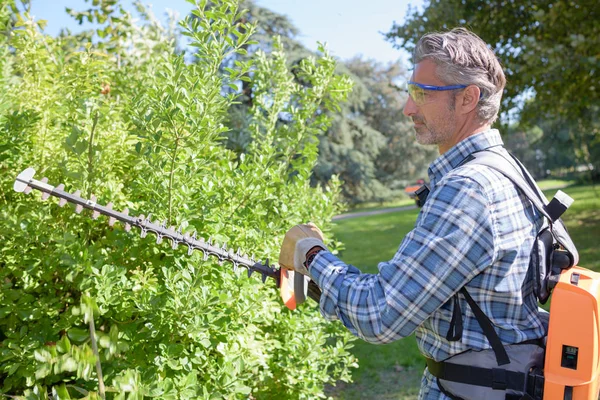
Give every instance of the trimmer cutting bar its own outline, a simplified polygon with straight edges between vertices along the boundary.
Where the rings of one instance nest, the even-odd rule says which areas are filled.
[[[147,217],[142,214],[136,217],[128,215],[127,208],[122,212],[113,210],[111,202],[105,206],[97,203],[93,195],[90,200],[79,196],[79,190],[72,194],[64,191],[64,184],[55,187],[47,183],[46,177],[39,181],[33,178],[36,171],[32,168],[26,168],[16,179],[14,186],[14,191],[29,193],[33,188],[42,192],[42,199],[47,199],[50,195],[59,198],[59,205],[63,206],[68,202],[76,205],[75,212],[80,213],[83,208],[93,211],[92,217],[96,219],[99,214],[109,217],[109,225],[113,225],[117,220],[123,223],[128,232],[133,225],[141,230],[140,237],[145,237],[149,231],[157,236],[156,242],[161,243],[164,237],[171,240],[171,245],[174,250],[181,244],[188,246],[188,256],[195,250],[202,251],[204,260],[213,255],[218,258],[219,262],[228,261],[232,263],[235,271],[240,266],[247,268],[249,277],[255,271],[261,274],[263,283],[269,277],[273,278],[279,288],[280,282],[280,273],[278,269],[270,267],[267,260],[264,265],[245,255],[241,254],[239,249],[235,252],[224,245],[213,244],[211,240],[206,241],[202,238],[197,238],[196,231],[191,235],[187,233],[183,233],[181,228],[175,231],[173,227],[167,227],[165,223],[152,222],[149,214]],[[315,296],[314,288],[312,288],[311,297]]]

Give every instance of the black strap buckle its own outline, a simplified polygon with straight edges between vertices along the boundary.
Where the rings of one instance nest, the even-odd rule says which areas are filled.
[[[429,184],[425,184],[420,187],[414,192],[414,195],[418,202],[419,207],[423,207],[425,203],[430,192]]]
[[[533,368],[528,375],[527,379],[526,390],[527,392],[533,400],[542,400],[544,391],[544,386],[545,380],[542,368]]]

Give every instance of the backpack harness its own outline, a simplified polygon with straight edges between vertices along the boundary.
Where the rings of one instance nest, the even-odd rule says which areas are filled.
[[[491,346],[491,350],[471,350],[458,354],[440,362],[426,358],[428,370],[437,379],[440,390],[452,399],[529,400],[539,400],[543,399],[545,385],[544,360],[546,345],[543,338],[512,345],[503,345],[494,328],[492,323],[463,286],[453,297],[453,313],[446,339],[450,341],[457,341],[462,338],[463,324],[458,295],[464,296]],[[561,279],[561,272],[575,266],[579,259],[578,253],[560,217],[574,201],[560,190],[549,203],[530,174],[516,157],[509,159],[491,148],[470,154],[459,165],[481,165],[494,169],[512,181],[544,217],[544,222],[537,235],[531,253],[529,271],[534,279],[534,294],[542,304],[546,303],[553,289]],[[428,199],[429,187],[425,185],[415,192],[422,204]],[[573,386],[564,385],[564,393],[555,399],[573,400]],[[579,396],[580,400],[597,398],[597,372],[595,372],[596,385],[590,391],[596,391],[595,397]],[[579,274],[572,273],[571,284],[579,278]]]

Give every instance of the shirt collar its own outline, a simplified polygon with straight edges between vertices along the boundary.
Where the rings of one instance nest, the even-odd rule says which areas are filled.
[[[448,151],[433,161],[429,167],[428,172],[431,188],[435,187],[436,183],[447,173],[458,166],[465,158],[473,152],[486,149],[490,147],[503,144],[499,131],[496,129],[491,129],[484,132],[479,133],[462,140]]]

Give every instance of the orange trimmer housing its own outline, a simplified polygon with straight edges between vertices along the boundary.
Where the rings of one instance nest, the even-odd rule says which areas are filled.
[[[284,268],[280,268],[280,294],[283,302],[286,307],[291,310],[295,310],[297,305],[294,292],[294,288],[292,283],[294,278],[294,271],[288,270]]]
[[[552,295],[548,335],[544,371],[544,400],[597,400],[599,392],[600,360],[600,274],[580,267],[574,267],[562,272]]]
[[[294,271],[281,268],[280,273],[280,293],[282,300],[287,308],[294,311],[298,305],[306,301],[308,290],[308,286],[309,278],[299,273],[295,273]]]

